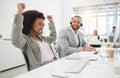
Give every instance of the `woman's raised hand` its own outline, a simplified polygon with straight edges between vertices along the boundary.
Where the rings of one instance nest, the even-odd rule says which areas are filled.
[[[21,14],[25,8],[25,4],[23,3],[18,3],[17,7],[18,11],[17,9],[17,14]]]
[[[51,15],[47,15],[47,18],[49,22],[53,22],[53,19]]]

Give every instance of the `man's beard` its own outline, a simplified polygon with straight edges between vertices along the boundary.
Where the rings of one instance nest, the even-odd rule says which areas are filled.
[[[72,26],[71,26],[73,30],[77,30],[81,27],[80,26],[76,28]]]

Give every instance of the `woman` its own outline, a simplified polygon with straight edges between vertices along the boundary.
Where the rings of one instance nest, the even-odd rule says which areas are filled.
[[[13,27],[12,34],[12,42],[16,47],[20,48],[25,56],[27,62],[28,68],[28,70],[31,70],[48,63],[54,61],[55,59],[55,55],[50,45],[54,40],[55,42],[56,36],[56,31],[54,25],[52,16],[47,16],[48,21],[50,22],[49,25],[50,35],[46,37],[44,37],[41,35],[44,27],[44,22],[45,18],[43,14],[43,13],[40,12],[35,10],[30,10],[23,12],[23,11],[25,8],[25,4],[23,3],[19,3],[17,7],[18,9],[17,14],[15,15]]]

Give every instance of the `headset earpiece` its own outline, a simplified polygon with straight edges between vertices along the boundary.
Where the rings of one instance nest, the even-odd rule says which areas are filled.
[[[83,26],[83,23],[81,23],[80,26]]]
[[[72,24],[72,22],[73,16],[70,21],[70,24]]]
[[[83,26],[83,23],[81,23],[80,26]],[[72,24],[72,22],[69,23]]]

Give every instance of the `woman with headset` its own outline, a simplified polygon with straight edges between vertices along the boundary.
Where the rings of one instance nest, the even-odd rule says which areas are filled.
[[[43,32],[45,18],[43,14],[43,13],[40,12],[36,10],[30,10],[23,12],[25,8],[25,4],[23,3],[18,3],[17,8],[17,13],[14,18],[14,20],[12,32],[12,41],[13,45],[14,45],[19,48],[20,48],[23,53],[25,56],[27,62],[28,68],[28,70],[31,70],[43,65],[44,65],[55,60],[56,58],[55,53],[53,51],[51,45],[50,47],[50,43],[51,43],[56,40],[56,32],[52,16],[47,16],[48,22],[49,20],[49,22],[48,26],[49,24],[50,35],[46,37],[42,36],[42,30]]]

